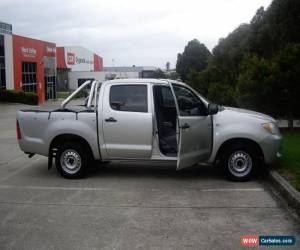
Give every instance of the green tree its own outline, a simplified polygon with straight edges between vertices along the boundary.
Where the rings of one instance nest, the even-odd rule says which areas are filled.
[[[249,46],[248,41],[250,26],[247,24],[242,24],[224,39],[220,39],[218,44],[213,50],[213,58],[212,60],[213,64],[219,71],[222,75],[222,83],[235,86],[242,62],[247,55]]]
[[[221,82],[213,82],[215,83],[211,83],[209,88],[208,91],[208,99],[215,103],[223,105],[234,106],[236,105],[235,96],[235,89],[231,85],[225,84]]]
[[[185,46],[184,51],[181,55],[180,52],[177,57],[176,71],[180,76],[182,80],[186,80],[189,71],[192,67],[195,70],[200,71],[204,70],[208,65],[209,61],[211,57],[211,53],[210,52],[205,45],[201,43],[196,39],[189,41],[187,45]]]
[[[178,55],[176,70],[183,80],[213,101],[225,105],[236,105],[268,113],[276,117],[288,117],[291,121],[292,117],[300,117],[299,105],[300,85],[300,54],[299,50],[300,38],[300,0],[274,0],[267,9],[259,8],[249,24],[242,24],[225,38],[220,39],[218,44],[213,50],[211,55],[204,45],[195,39],[189,42],[185,48],[183,53]]]
[[[258,57],[254,55],[244,61],[242,71],[240,75],[239,75],[237,87],[238,101],[239,106],[260,111],[263,112],[274,115],[279,113],[279,109],[274,109],[280,102],[277,97],[278,93],[275,93],[275,89],[277,82],[278,68],[276,64],[270,60]]]
[[[278,79],[278,84],[276,89],[277,93],[280,93],[278,97],[280,103],[277,108],[281,109],[280,115],[285,116],[289,119],[291,127],[292,125],[292,120],[296,117],[300,118],[300,109],[299,111],[300,103],[300,49],[300,43],[296,44],[288,44],[284,49],[283,48],[275,59],[278,66],[279,71],[277,79]]]
[[[173,71],[169,73],[167,77],[168,78],[174,80],[181,80],[179,79],[180,77],[177,72]]]
[[[237,88],[238,98],[238,105],[270,114],[276,117],[284,117],[289,119],[291,127],[293,118],[300,116],[299,108],[300,104],[299,95],[300,97],[300,43],[296,44],[289,44],[274,57],[270,59],[261,58],[257,56],[253,56],[245,60],[241,74],[239,75]]]
[[[158,79],[163,79],[167,78],[164,72],[159,68],[160,69],[155,70],[152,75],[153,78]]]
[[[208,66],[207,68],[201,71],[197,71],[196,69],[192,68],[189,70],[186,81],[188,84],[196,90],[203,95],[207,97],[211,83],[220,82],[222,79],[221,75],[217,68],[212,66]]]
[[[166,65],[166,71],[169,71],[170,69],[170,62],[167,62]]]
[[[274,56],[289,43],[295,43],[300,42],[300,34],[299,30],[300,24],[300,20],[299,16],[300,10],[300,0],[274,0],[265,12],[261,7],[251,21],[251,38],[250,40],[251,52],[263,57],[267,58],[271,58]]]

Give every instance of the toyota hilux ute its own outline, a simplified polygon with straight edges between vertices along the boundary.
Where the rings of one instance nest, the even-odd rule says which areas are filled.
[[[169,80],[145,79],[121,79],[103,82],[93,81],[87,81],[63,101],[59,109],[51,110],[20,110],[17,114],[17,136],[20,149],[30,156],[37,154],[48,157],[48,167],[52,167],[52,159],[54,159],[57,170],[63,177],[70,178],[82,177],[92,160],[106,162],[110,161],[173,162],[178,170],[200,163],[215,164],[223,168],[229,178],[235,180],[248,180],[256,170],[274,162],[280,155],[280,149],[282,137],[274,119],[269,116],[252,111],[236,108],[224,107],[211,103],[187,85],[181,82]],[[83,89],[90,85],[90,91],[84,105],[71,108],[66,108],[69,102]]]

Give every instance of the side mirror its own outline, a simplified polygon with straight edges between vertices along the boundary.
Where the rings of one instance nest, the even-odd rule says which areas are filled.
[[[218,113],[219,109],[218,105],[213,103],[210,103],[208,106],[208,111],[209,115],[213,115]]]

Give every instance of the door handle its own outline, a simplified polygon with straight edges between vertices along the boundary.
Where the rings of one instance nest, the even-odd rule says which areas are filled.
[[[117,122],[117,120],[115,118],[111,117],[104,120],[107,122]]]
[[[187,123],[186,123],[180,127],[182,128],[180,129],[186,129],[190,128],[190,125]]]

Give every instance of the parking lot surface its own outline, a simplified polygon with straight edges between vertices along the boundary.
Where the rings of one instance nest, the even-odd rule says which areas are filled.
[[[30,160],[18,147],[15,132],[15,112],[25,105],[0,104],[0,249],[240,249],[240,235],[296,235],[297,244],[294,248],[299,248],[300,224],[296,217],[288,211],[282,200],[274,194],[268,182],[263,178],[244,183],[228,182],[215,168],[199,166],[176,172],[174,166],[147,165],[116,163],[103,166],[93,166],[86,179],[68,180],[60,177],[55,168],[47,171],[47,157],[35,156]]]

